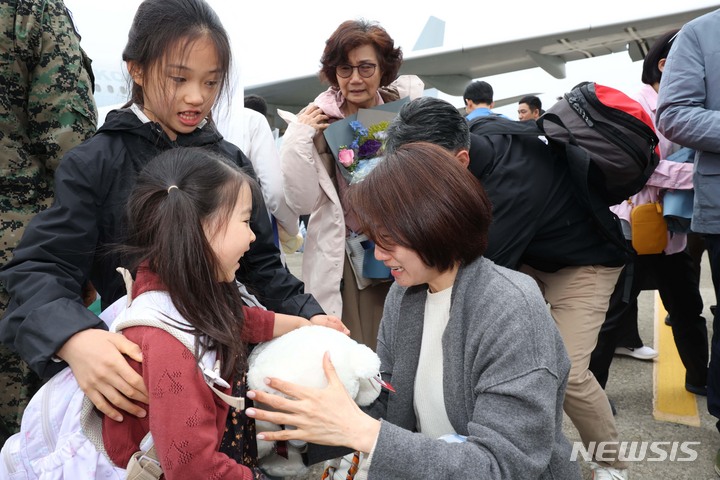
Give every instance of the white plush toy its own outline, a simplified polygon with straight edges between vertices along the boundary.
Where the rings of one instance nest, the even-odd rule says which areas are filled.
[[[377,355],[367,346],[360,344],[336,330],[321,326],[307,326],[293,331],[273,340],[256,346],[249,358],[248,384],[250,389],[283,395],[264,383],[265,378],[272,377],[309,387],[322,388],[328,385],[322,365],[323,354],[330,351],[331,360],[340,379],[350,395],[359,406],[369,405],[378,397],[381,387],[377,380],[380,374],[380,361]],[[270,475],[281,476],[303,475],[306,470],[299,453],[298,447],[304,446],[302,442],[288,442],[288,460],[275,453],[273,443],[258,440],[258,455],[262,469]],[[256,421],[257,432],[277,430],[281,427],[267,422]]]

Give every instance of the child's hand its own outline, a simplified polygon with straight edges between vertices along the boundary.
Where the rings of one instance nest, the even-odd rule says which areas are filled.
[[[350,331],[342,322],[338,317],[330,315],[314,315],[309,321],[314,325],[318,325],[327,327],[332,328],[339,331],[344,334],[349,335]]]

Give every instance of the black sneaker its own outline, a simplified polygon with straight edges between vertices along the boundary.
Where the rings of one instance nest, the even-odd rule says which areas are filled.
[[[687,391],[696,395],[703,396],[707,396],[707,387],[703,385],[704,386],[696,386],[686,382],[685,384],[685,388]]]
[[[665,325],[670,326],[672,326],[672,323],[671,318],[669,312],[666,316],[664,321]]]

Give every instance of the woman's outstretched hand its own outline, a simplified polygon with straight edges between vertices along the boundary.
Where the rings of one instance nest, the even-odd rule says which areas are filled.
[[[347,447],[367,453],[371,450],[374,445],[380,430],[380,422],[361,411],[347,392],[331,363],[329,353],[326,352],[323,358],[323,368],[328,381],[328,386],[321,389],[306,387],[273,378],[265,380],[269,386],[291,397],[291,399],[261,391],[255,390],[248,392],[248,397],[271,408],[275,411],[250,408],[245,411],[248,416],[280,425],[291,425],[296,429],[287,429],[274,432],[259,432],[256,438],[268,441],[296,439],[318,444]]]

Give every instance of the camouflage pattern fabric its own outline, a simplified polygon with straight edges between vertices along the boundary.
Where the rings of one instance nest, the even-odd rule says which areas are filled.
[[[7,263],[27,224],[34,215],[51,204],[53,196],[53,174],[63,154],[95,133],[97,112],[92,93],[92,76],[89,61],[80,47],[78,36],[69,13],[62,0],[0,0],[0,266]],[[4,443],[7,435],[18,431],[23,409],[42,382],[15,353],[3,346],[0,350],[0,442]],[[0,284],[0,317],[8,306],[8,296],[6,290]]]

